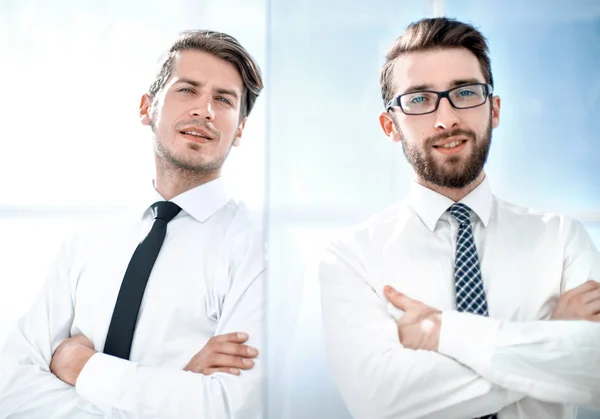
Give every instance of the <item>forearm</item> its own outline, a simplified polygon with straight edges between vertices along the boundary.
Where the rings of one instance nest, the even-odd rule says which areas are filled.
[[[45,418],[50,417],[58,419],[77,417],[84,417],[85,413],[100,414],[104,412],[77,394],[76,389],[60,380],[50,372],[47,363],[40,354],[28,354],[26,341],[19,331],[15,331],[9,338],[1,357],[0,370],[0,412],[14,419],[29,419],[33,417]]]
[[[78,395],[74,388],[57,378],[50,370],[52,355],[61,342],[70,337],[70,333],[73,322],[74,310],[69,273],[74,250],[73,241],[68,246],[64,246],[50,270],[46,281],[29,311],[17,322],[16,326],[8,338],[0,356],[0,412],[16,419],[85,417],[84,412],[102,415],[102,411]]]
[[[242,371],[240,376],[218,373],[207,376],[186,371],[169,368],[153,368],[97,352],[89,360],[76,381],[77,392],[85,398],[100,406],[107,406],[143,417],[216,419],[256,419],[262,407],[263,371],[261,355],[254,359],[253,369]],[[236,278],[225,300],[217,329],[218,334],[243,331],[249,335],[248,344],[261,350],[264,324],[264,273],[257,268],[244,270],[245,275]]]
[[[496,412],[524,397],[521,393],[508,391],[495,385],[470,369],[447,357],[433,352],[411,350],[403,348],[397,341],[374,348],[373,342],[354,340],[353,350],[349,351],[347,346],[342,346],[326,337],[329,361],[333,377],[341,394],[353,415],[358,418],[382,419],[387,418],[436,418],[445,419],[454,418],[477,417]],[[331,331],[327,327],[326,334]]]
[[[354,268],[337,257],[324,260],[320,267],[324,333],[329,362],[333,377],[343,398],[354,417],[362,419],[407,418],[438,418],[442,419],[476,417],[494,413],[524,397],[521,393],[511,392],[494,385],[470,369],[447,357],[433,352],[406,349],[400,344],[396,322],[386,311],[387,304],[382,295],[378,295],[365,279],[359,267]]]
[[[513,390],[523,392],[532,397],[549,402],[574,404],[600,407],[600,324],[582,321],[560,321],[506,322],[465,313],[443,312],[439,352],[448,356],[471,368],[485,378],[502,387]]]
[[[241,376],[217,373],[210,376],[166,368],[153,368],[142,366],[133,362],[98,353],[89,360],[79,377],[76,384],[77,392],[83,397],[100,406],[108,406],[144,417],[153,416],[164,418],[237,418],[255,418],[258,414],[258,404],[261,399],[258,371],[244,371]]]

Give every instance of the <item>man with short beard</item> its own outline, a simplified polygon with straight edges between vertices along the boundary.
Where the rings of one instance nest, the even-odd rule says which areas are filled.
[[[96,418],[203,418],[207,419],[256,418],[261,410],[263,383],[262,361],[257,348],[262,345],[265,304],[265,278],[262,233],[245,206],[229,197],[220,179],[221,168],[232,146],[239,145],[248,115],[264,85],[259,67],[235,38],[223,33],[203,30],[184,32],[171,46],[150,89],[142,96],[139,113],[142,124],[152,128],[156,173],[152,184],[148,181],[146,197],[130,214],[107,221],[76,237],[62,250],[37,300],[9,338],[0,358],[0,418],[44,418],[63,419]]]
[[[538,213],[506,202],[494,196],[483,169],[491,143],[492,131],[500,122],[500,98],[493,93],[493,80],[486,38],[472,26],[445,17],[414,22],[390,49],[380,76],[384,109],[379,120],[386,135],[401,145],[415,176],[407,199],[384,210],[331,244],[320,266],[325,341],[333,377],[348,408],[355,418],[496,418],[505,419],[574,418],[577,405],[600,406],[600,284],[591,280],[600,278],[600,257],[583,225],[565,216]]]

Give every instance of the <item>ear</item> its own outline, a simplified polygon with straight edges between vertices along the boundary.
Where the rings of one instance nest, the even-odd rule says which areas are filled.
[[[233,145],[237,147],[240,143],[240,140],[242,136],[246,121],[247,121],[247,117],[244,117],[242,121],[240,123],[237,129],[236,134],[234,138]]]
[[[390,137],[394,142],[400,142],[400,136],[396,129],[395,125],[394,125],[392,117],[389,112],[385,111],[380,114],[379,118],[380,124],[386,136]]]
[[[144,94],[141,99],[139,110],[140,121],[143,125],[150,126],[151,124],[151,118],[150,116],[152,103],[152,99],[146,94]]]
[[[492,99],[492,128],[496,128],[499,126],[500,120],[500,116],[501,100],[499,96],[494,96]]]

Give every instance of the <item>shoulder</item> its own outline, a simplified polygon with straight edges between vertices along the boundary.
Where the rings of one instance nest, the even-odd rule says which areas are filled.
[[[59,242],[59,250],[56,259],[65,267],[72,268],[84,264],[89,255],[92,255],[104,246],[114,244],[122,240],[123,234],[139,225],[140,217],[136,220],[131,210],[110,210],[100,211],[94,214],[88,214],[83,217],[76,214],[71,221],[73,226]]]
[[[95,213],[85,217],[73,231],[70,238],[70,242],[79,245],[84,245],[112,235],[118,231],[122,231],[133,226],[142,219],[139,213],[137,219],[131,209],[117,209],[115,210],[106,210]]]
[[[506,233],[510,231],[521,237],[527,237],[538,244],[545,243],[552,243],[562,249],[565,254],[578,254],[584,251],[596,252],[596,248],[589,233],[581,221],[572,214],[555,211],[541,211],[510,203],[495,197],[495,204],[494,215],[496,224],[499,231]]]
[[[265,217],[263,211],[249,208],[243,201],[230,200],[225,209],[229,214],[229,219],[226,228],[226,236],[235,241],[251,241],[262,240],[265,224]]]
[[[237,272],[237,267],[254,271],[261,271],[265,268],[266,262],[266,255],[264,218],[261,211],[251,209],[242,201],[238,201],[230,200],[225,209],[228,214],[226,219],[219,230],[223,236],[221,240],[224,259],[233,271]]]
[[[538,225],[558,232],[567,233],[583,228],[582,223],[572,216],[567,214],[555,211],[543,211],[511,203],[497,197],[494,197],[496,211],[499,219],[504,219],[510,222],[519,223],[526,225]]]
[[[401,201],[385,207],[378,212],[367,218],[363,221],[348,228],[343,229],[331,236],[325,252],[341,255],[351,255],[358,256],[373,250],[373,243],[383,243],[387,241],[380,239],[387,237],[398,228],[401,228],[411,217],[415,216],[414,210],[410,207],[406,201]]]

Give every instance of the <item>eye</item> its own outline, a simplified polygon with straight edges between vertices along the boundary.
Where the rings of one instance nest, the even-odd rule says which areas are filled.
[[[184,88],[181,88],[177,90],[178,92],[187,93],[193,93],[194,91],[193,89],[186,87],[182,87]]]
[[[410,104],[420,104],[424,103],[429,99],[427,96],[421,95],[415,95],[410,98]]]
[[[231,106],[232,106],[232,102],[228,99],[224,97],[216,97],[216,100],[219,101],[223,102]]]
[[[474,95],[476,95],[476,93],[472,90],[465,89],[457,92],[458,97],[459,96],[466,97]]]

